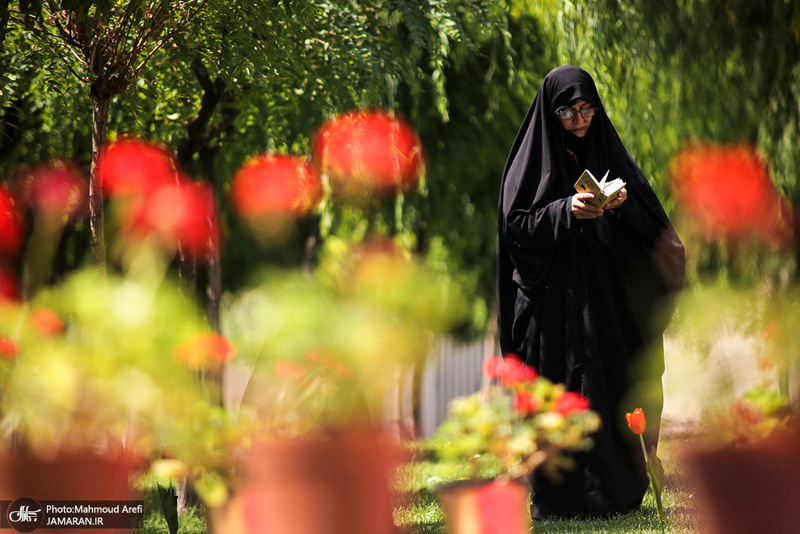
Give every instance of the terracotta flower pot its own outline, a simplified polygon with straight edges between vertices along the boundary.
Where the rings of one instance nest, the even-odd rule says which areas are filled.
[[[688,481],[695,494],[695,500],[703,523],[708,534],[782,533],[797,532],[800,527],[797,514],[800,502],[800,432],[777,435],[763,441],[738,448],[728,448],[720,450],[689,450],[685,456]]]
[[[397,534],[392,513],[395,502],[391,487],[394,470],[401,457],[395,444],[383,435],[370,431],[346,431],[318,439],[293,441],[280,444],[256,444],[246,452],[240,464],[243,485],[223,509],[213,510],[208,514],[212,530],[218,532],[289,534]]]
[[[42,458],[23,452],[15,453],[3,452],[0,457],[0,527],[18,529],[24,528],[18,524],[9,524],[9,513],[14,518],[15,504],[24,501],[31,503],[27,509],[34,512],[50,503],[68,506],[102,501],[113,507],[124,502],[130,505],[136,503],[130,484],[130,477],[142,464],[140,459],[125,453],[103,456],[91,451],[60,453],[52,458]],[[62,525],[57,528],[47,528],[47,520],[62,515],[69,517],[84,516],[80,514],[45,513],[35,516],[44,520],[41,527],[36,528],[35,532],[51,532],[63,534],[86,532],[87,527],[66,528]],[[126,523],[129,516],[122,517],[118,514],[106,514],[104,524],[108,525],[115,521]],[[124,532],[118,528],[94,528],[89,529],[92,533],[114,532]]]
[[[443,508],[447,529],[450,534],[528,534],[531,527],[531,518],[528,500],[531,487],[524,481],[519,480],[503,481],[492,481],[466,481],[442,485],[437,490],[437,496]]]

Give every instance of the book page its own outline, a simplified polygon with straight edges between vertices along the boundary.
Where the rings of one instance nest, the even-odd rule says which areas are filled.
[[[626,184],[620,177],[607,182],[610,170],[608,170],[599,184],[590,171],[587,168],[578,179],[574,185],[575,190],[579,193],[584,192],[589,192],[594,194],[594,199],[590,202],[594,205],[602,208],[609,202],[615,198],[618,193]]]

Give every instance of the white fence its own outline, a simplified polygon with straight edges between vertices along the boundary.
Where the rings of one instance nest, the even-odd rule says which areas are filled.
[[[472,394],[481,388],[481,370],[484,359],[493,354],[493,346],[490,340],[479,340],[468,343],[457,342],[450,339],[442,339],[436,343],[432,355],[423,369],[410,372],[398,379],[398,388],[387,407],[386,417],[390,424],[394,426],[400,435],[422,438],[430,437],[446,416],[449,404],[454,397]]]

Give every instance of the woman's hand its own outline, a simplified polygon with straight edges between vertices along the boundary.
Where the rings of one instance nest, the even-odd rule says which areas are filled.
[[[624,203],[627,198],[627,190],[624,188],[622,188],[616,198],[604,206],[604,209],[614,209],[620,207]]]
[[[602,215],[604,210],[593,205],[589,202],[595,197],[592,193],[579,193],[573,196],[572,195],[571,205],[572,211],[577,219],[593,219]]]

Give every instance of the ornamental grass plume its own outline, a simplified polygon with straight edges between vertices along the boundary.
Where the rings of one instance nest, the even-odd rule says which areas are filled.
[[[646,447],[643,435],[646,429],[646,420],[644,412],[642,408],[637,408],[632,412],[626,414],[627,423],[632,432],[639,436],[640,441],[646,464],[646,470],[655,499],[658,517],[662,528],[662,533],[665,532],[665,519],[661,497],[663,488],[664,470],[660,459],[658,458],[655,446],[651,447],[649,453]]]

